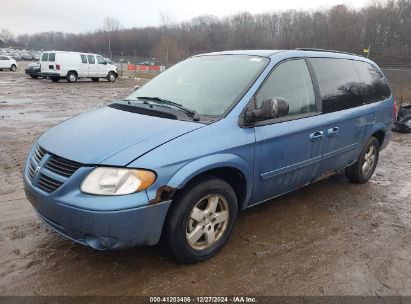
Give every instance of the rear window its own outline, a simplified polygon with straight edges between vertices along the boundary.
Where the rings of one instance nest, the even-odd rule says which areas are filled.
[[[41,59],[41,61],[48,61],[48,53],[43,53]]]
[[[314,58],[310,59],[319,84],[322,103],[322,113],[328,113],[355,107],[362,105],[361,86],[359,78],[353,60],[325,58]]]
[[[49,60],[50,62],[54,62],[55,60],[55,53],[49,53]]]
[[[362,93],[363,103],[367,104],[387,99],[391,96],[391,93],[387,81],[381,72],[377,68],[370,64],[366,62],[359,61],[355,61],[355,66],[358,72],[359,77],[361,82],[361,87]]]

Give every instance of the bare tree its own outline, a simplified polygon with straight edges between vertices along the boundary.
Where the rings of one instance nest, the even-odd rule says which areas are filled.
[[[106,17],[103,21],[103,29],[108,35],[108,47],[109,57],[112,58],[111,39],[112,33],[120,30],[121,26],[119,21],[114,18],[110,17]]]

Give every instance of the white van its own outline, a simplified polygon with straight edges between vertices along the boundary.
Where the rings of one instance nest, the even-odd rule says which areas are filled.
[[[44,77],[49,77],[53,82],[57,82],[64,77],[69,82],[76,82],[78,78],[90,78],[94,81],[99,81],[100,78],[105,78],[110,82],[114,82],[118,76],[117,67],[108,63],[101,55],[76,52],[56,51],[52,51],[48,52],[43,52],[40,59],[41,69],[40,75]]]

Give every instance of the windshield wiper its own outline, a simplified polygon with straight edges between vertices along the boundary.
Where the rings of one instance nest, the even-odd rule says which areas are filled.
[[[138,100],[148,101],[148,100],[161,105],[168,105],[176,108],[184,112],[185,113],[195,121],[199,121],[199,117],[198,113],[194,110],[185,107],[178,103],[157,97],[152,97],[144,96],[142,97],[137,97]]]

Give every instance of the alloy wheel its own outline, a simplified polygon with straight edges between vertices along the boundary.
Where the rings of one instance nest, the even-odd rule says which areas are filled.
[[[203,250],[215,244],[224,234],[227,228],[229,219],[229,209],[227,201],[222,195],[212,194],[200,199],[195,205],[191,211],[190,216],[187,222],[186,231],[186,239],[191,248],[198,250]]]

